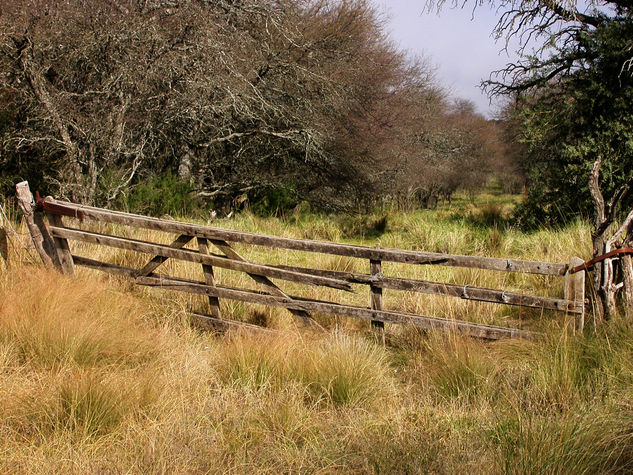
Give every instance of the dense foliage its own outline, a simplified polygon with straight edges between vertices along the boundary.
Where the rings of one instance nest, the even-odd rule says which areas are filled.
[[[458,188],[480,183],[488,167],[489,123],[469,109],[451,107],[424,62],[411,60],[386,37],[380,17],[366,0],[245,0],[227,1],[143,0],[90,2],[85,0],[15,2],[0,0],[0,180],[5,193],[17,179],[29,179],[35,188],[91,204],[115,205],[137,185],[170,173],[191,184],[199,196],[226,210],[247,200],[292,193],[285,202],[309,201],[316,208],[341,209],[374,204],[387,196],[412,197],[425,204],[433,204],[441,194],[449,196]]]
[[[504,0],[494,4],[501,16],[495,30],[497,36],[518,40],[520,59],[493,73],[483,86],[493,95],[506,95],[512,99],[505,113],[506,137],[513,137],[524,144],[513,155],[528,176],[528,199],[517,212],[518,222],[527,227],[564,223],[579,216],[599,219],[589,188],[589,179],[593,165],[601,157],[599,186],[606,202],[622,209],[630,208],[631,164],[633,145],[633,119],[630,108],[633,86],[631,71],[633,24],[630,4],[621,0],[581,3],[575,1]],[[441,5],[445,2],[429,0],[428,5]]]
[[[601,156],[604,160],[601,172],[601,188],[606,197],[613,197],[617,190],[633,176],[633,113],[630,108],[633,101],[633,77],[621,69],[630,54],[631,39],[633,35],[633,21],[628,17],[607,22],[590,31],[580,33],[574,53],[580,51],[586,59],[576,68],[558,81],[521,102],[520,116],[524,126],[523,138],[529,149],[528,160],[531,173],[528,199],[520,211],[520,222],[530,226],[562,222],[577,216],[591,217],[593,209],[588,183],[593,163]],[[632,202],[628,199],[623,201],[624,210],[628,211]]]

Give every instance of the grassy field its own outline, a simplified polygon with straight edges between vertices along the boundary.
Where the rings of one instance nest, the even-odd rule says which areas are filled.
[[[427,314],[545,331],[546,337],[537,341],[503,341],[492,343],[389,326],[385,346],[372,335],[366,322],[318,315],[319,322],[330,331],[323,335],[297,331],[288,312],[222,301],[224,315],[281,330],[275,334],[214,336],[191,329],[188,310],[206,310],[204,298],[135,287],[126,280],[81,269],[71,279],[40,268],[23,250],[12,248],[10,269],[0,264],[0,467],[10,473],[633,473],[633,330],[625,316],[583,337],[572,335],[565,315],[406,293],[386,292],[386,306]],[[363,217],[326,217],[297,213],[283,219],[259,218],[246,213],[213,225],[270,234],[444,252],[567,262],[572,255],[590,256],[589,227],[581,221],[562,230],[525,234],[504,224],[513,198],[493,193],[471,201],[466,197],[432,211],[391,211]],[[547,278],[471,270],[393,265],[384,267],[389,274],[563,296],[560,284]],[[367,263],[349,259],[238,247],[246,258],[270,262],[318,265],[329,269],[367,271]],[[143,260],[126,252],[78,246],[76,253],[121,264],[139,265]],[[199,266],[166,263],[170,272],[200,279]],[[219,269],[220,282],[250,287],[247,277]],[[340,291],[318,289],[303,295],[338,299]],[[355,304],[367,305],[366,288],[347,299]],[[168,242],[170,237],[150,236]]]

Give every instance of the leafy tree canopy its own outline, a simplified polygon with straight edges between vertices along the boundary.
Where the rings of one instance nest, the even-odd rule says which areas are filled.
[[[627,19],[607,22],[590,31],[579,33],[577,48],[586,59],[554,83],[539,91],[520,98],[518,112],[524,126],[523,140],[528,147],[528,162],[530,173],[528,198],[517,215],[521,223],[528,226],[561,223],[575,216],[591,217],[593,209],[588,184],[593,164],[599,157],[603,158],[600,186],[604,195],[612,198],[618,196],[618,191],[631,182],[633,169],[633,78],[623,68],[630,54],[630,41],[633,37],[633,20]],[[621,208],[627,210],[632,205],[627,193],[619,198]]]
[[[528,199],[518,211],[519,223],[530,227],[564,222],[577,216],[589,217],[593,213],[588,183],[593,163],[602,156],[601,187],[605,196],[628,206],[628,185],[631,179],[633,143],[633,118],[630,105],[633,97],[633,82],[631,74],[631,58],[633,54],[633,20],[630,1],[622,0],[593,2],[582,5],[574,1],[544,0],[503,0],[498,2],[477,2],[476,7],[486,3],[494,5],[502,14],[495,30],[497,37],[518,39],[520,44],[520,59],[493,73],[482,85],[492,95],[505,95],[511,97],[514,121],[521,124],[520,138],[527,148],[525,167],[528,171]],[[443,6],[441,1],[428,3],[430,7]]]

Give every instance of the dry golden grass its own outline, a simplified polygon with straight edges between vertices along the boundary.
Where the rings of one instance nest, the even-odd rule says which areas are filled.
[[[628,473],[633,467],[633,329],[625,318],[582,338],[564,332],[565,316],[512,310],[423,295],[387,293],[387,301],[413,311],[493,323],[516,322],[547,330],[547,337],[536,342],[512,341],[485,343],[452,335],[433,334],[402,327],[388,327],[386,347],[374,338],[364,322],[318,316],[331,332],[314,335],[296,330],[292,318],[280,311],[223,301],[224,314],[247,321],[258,320],[282,331],[275,335],[215,335],[196,332],[190,325],[188,310],[206,310],[203,298],[134,287],[127,280],[81,269],[75,277],[64,277],[29,262],[21,251],[12,250],[12,268],[0,270],[0,466],[8,473],[573,473]],[[474,227],[441,212],[389,215],[389,231],[379,238],[382,245],[566,262],[572,253],[587,253],[587,227],[581,223],[562,231],[525,235],[513,230],[496,231]],[[548,279],[471,271],[393,265],[388,271],[425,279],[470,282],[489,287],[531,288],[544,294],[560,291]],[[300,236],[304,224],[244,216],[221,225],[279,235]],[[240,251],[249,259],[310,265],[314,256],[241,247]],[[76,246],[77,253],[137,267],[145,261],[122,251]],[[321,263],[329,269],[363,271],[365,262],[332,258]],[[166,263],[166,270],[190,278],[201,278],[200,266]],[[247,277],[221,270],[218,278],[230,285],[250,285]],[[336,235],[337,223],[322,219],[312,232]],[[339,291],[319,289],[306,294],[321,298],[340,297]],[[366,305],[366,289],[351,299]],[[170,238],[153,233],[151,237],[168,242]]]

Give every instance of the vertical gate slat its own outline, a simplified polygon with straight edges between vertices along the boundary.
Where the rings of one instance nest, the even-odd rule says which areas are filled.
[[[570,300],[581,304],[581,313],[577,315],[576,320],[577,323],[576,328],[582,333],[584,329],[585,321],[585,312],[584,308],[585,292],[585,283],[586,275],[585,271],[582,271],[572,274],[568,271],[565,275],[565,282],[564,295],[566,300]],[[573,257],[570,261],[569,270],[584,263],[584,260],[578,257]]]
[[[61,266],[62,273],[69,275],[74,275],[74,267],[72,255],[69,245],[68,240],[64,238],[54,237],[53,240],[58,259]],[[52,225],[56,227],[65,227],[61,216],[49,213],[47,213],[47,218]]]
[[[208,297],[210,308],[210,313],[213,317],[217,318],[221,317],[220,305],[218,297],[210,296]],[[210,286],[215,287],[215,281],[213,267],[210,265],[202,264],[206,284]],[[205,255],[209,254],[207,239],[198,237],[197,240],[200,253]]]
[[[372,310],[383,310],[383,288],[376,286],[370,284],[370,305]],[[382,262],[379,260],[370,259],[370,272],[373,278],[382,276]],[[384,329],[384,322],[375,320],[371,320],[371,324],[372,328],[379,329]]]

